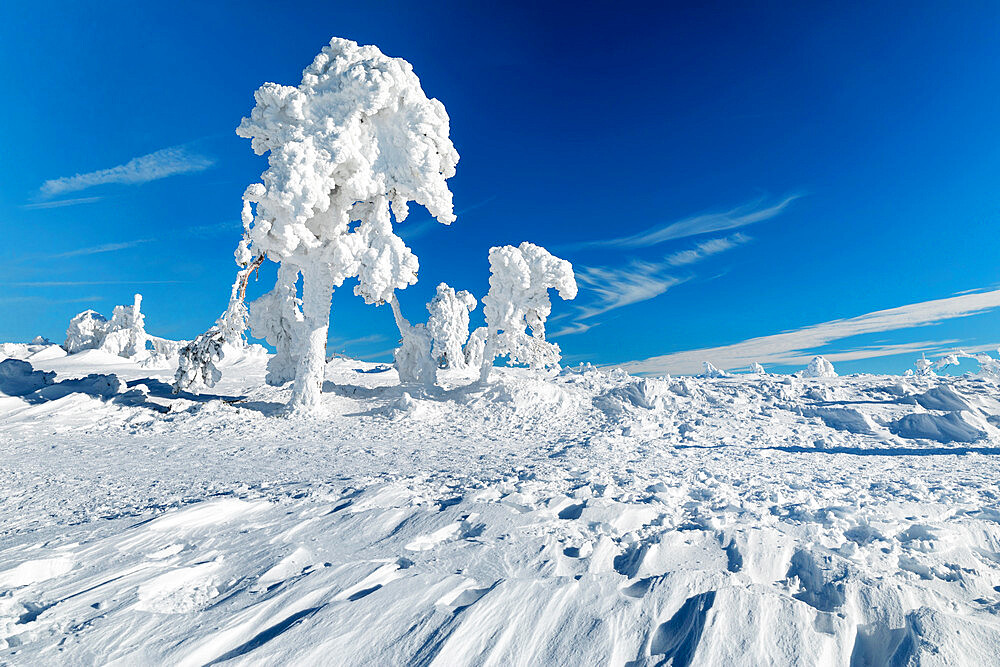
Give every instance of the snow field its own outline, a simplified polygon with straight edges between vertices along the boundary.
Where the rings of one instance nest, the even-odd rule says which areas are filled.
[[[720,378],[643,379],[591,369],[546,374],[499,368],[485,387],[463,372],[443,372],[444,388],[400,387],[393,370],[337,358],[327,364],[322,418],[297,420],[279,416],[290,389],[263,386],[266,356],[249,354],[229,366],[215,394],[174,396],[159,388],[173,375],[93,350],[67,357],[25,347],[16,351],[37,371],[55,372],[52,383],[27,395],[0,397],[0,516],[0,660],[15,664],[803,664],[996,664],[1000,651],[1000,521],[996,384],[984,380],[944,378],[731,376]],[[129,403],[87,388],[46,398],[43,392],[92,373],[112,376],[144,398]]]

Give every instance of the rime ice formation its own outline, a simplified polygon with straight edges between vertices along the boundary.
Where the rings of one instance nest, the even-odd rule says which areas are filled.
[[[466,360],[463,348],[469,339],[469,314],[477,307],[477,301],[473,295],[467,291],[456,291],[445,283],[440,283],[437,288],[435,296],[427,306],[429,313],[427,328],[432,338],[432,355],[439,368],[466,368]]]
[[[827,378],[838,377],[831,362],[820,356],[816,356],[810,362],[806,369],[801,372],[801,376],[807,378]]]
[[[754,362],[755,363],[751,364],[750,372],[754,374],[762,375],[767,373],[766,369],[762,365],[758,363]]]
[[[304,71],[300,86],[265,84],[255,92],[256,106],[236,131],[239,136],[250,139],[257,155],[270,154],[262,182],[249,186],[244,196],[246,211],[253,205],[252,220],[238,254],[244,262],[261,254],[303,274],[300,333],[296,335],[298,353],[291,407],[308,411],[316,405],[321,391],[332,291],[351,276],[359,278],[354,292],[375,305],[390,301],[394,291],[417,282],[417,258],[392,230],[392,220],[405,221],[410,200],[422,205],[439,221],[449,225],[455,218],[446,179],[454,175],[459,156],[449,138],[449,118],[441,102],[427,98],[409,62],[385,56],[375,46],[361,46],[349,40],[334,38]],[[283,309],[271,310],[272,316],[282,317]],[[266,329],[263,316],[254,321]]]
[[[711,363],[705,360],[703,363],[704,370],[700,377],[709,378],[717,378],[728,377],[729,374],[717,368]]]
[[[563,299],[574,299],[578,293],[571,263],[556,257],[543,248],[528,242],[516,246],[491,247],[489,258],[491,274],[489,292],[483,299],[487,330],[481,368],[481,380],[487,380],[494,358],[506,354],[512,363],[525,364],[533,368],[553,366],[558,364],[560,353],[558,345],[545,341],[545,321],[551,311],[548,289],[555,288]]]

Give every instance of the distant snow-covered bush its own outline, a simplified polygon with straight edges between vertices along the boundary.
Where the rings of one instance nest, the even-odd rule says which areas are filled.
[[[815,356],[810,362],[808,366],[801,373],[801,377],[808,378],[830,378],[837,377],[833,364],[822,356]]]
[[[700,377],[707,378],[720,378],[729,377],[729,374],[717,368],[711,363],[704,360],[703,365],[704,370]]]

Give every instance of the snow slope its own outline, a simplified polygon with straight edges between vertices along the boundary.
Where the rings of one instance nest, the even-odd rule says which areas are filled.
[[[25,360],[48,381],[27,379],[22,365],[0,373],[0,664],[165,664],[510,665],[1000,664],[1000,386],[971,378],[856,376],[821,378],[755,375],[714,378],[643,379],[589,368],[549,375],[499,368],[485,387],[458,372],[444,371],[445,389],[400,388],[394,370],[340,358],[327,363],[322,419],[290,419],[280,413],[291,389],[264,386],[266,357],[258,352],[226,356],[223,381],[207,395],[170,395],[172,368],[150,369],[95,349],[67,356],[47,346],[3,346],[3,354]]]

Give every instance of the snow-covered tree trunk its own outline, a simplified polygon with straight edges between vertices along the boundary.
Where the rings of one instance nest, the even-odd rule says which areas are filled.
[[[303,277],[302,311],[304,320],[301,326],[301,333],[298,343],[298,361],[292,395],[289,407],[296,412],[314,412],[319,407],[325,372],[326,354],[333,286],[334,281],[329,266],[313,264],[302,269]]]

